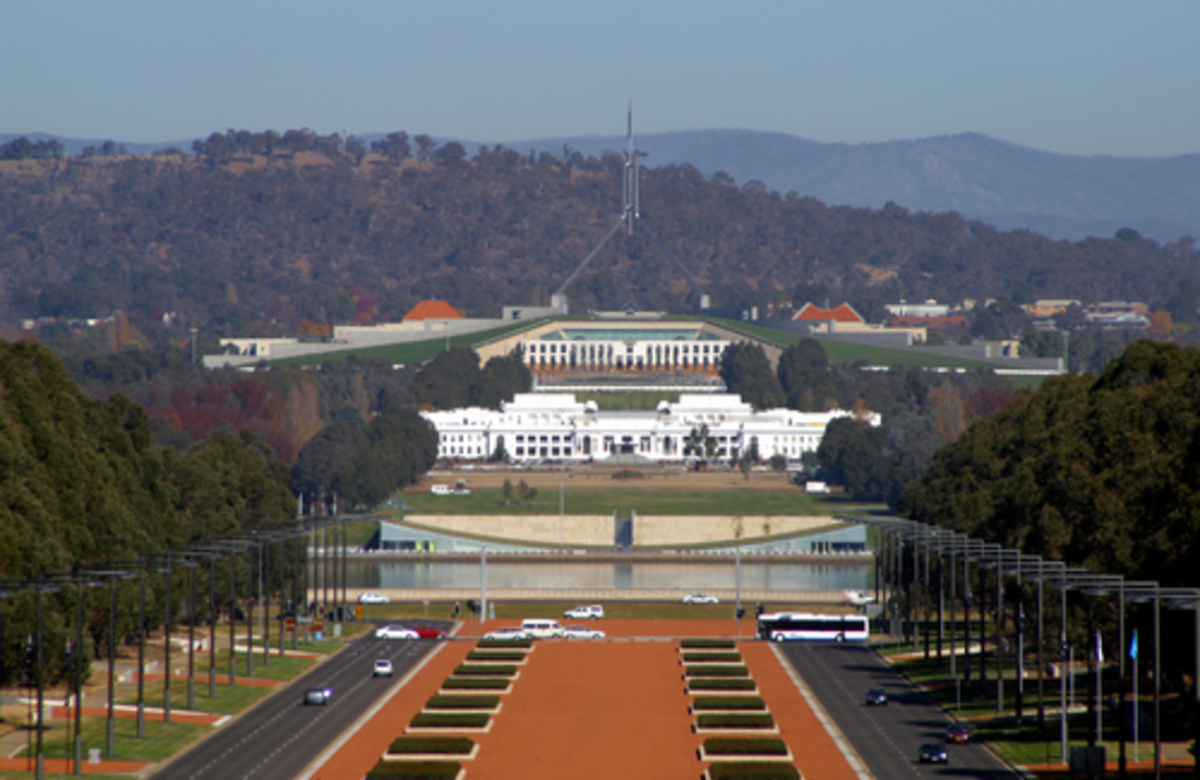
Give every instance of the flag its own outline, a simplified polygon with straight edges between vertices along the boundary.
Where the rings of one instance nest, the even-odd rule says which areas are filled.
[[[1098,664],[1104,664],[1104,658],[1101,635],[1098,630],[1095,635],[1095,659]]]
[[[1138,632],[1135,628],[1129,648],[1129,657],[1136,661],[1138,658]]]

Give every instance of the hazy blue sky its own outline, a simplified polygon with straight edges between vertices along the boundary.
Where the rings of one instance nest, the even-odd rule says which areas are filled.
[[[0,0],[0,133],[49,132],[66,136],[137,141],[186,140],[229,128],[257,130],[308,127],[324,134],[345,127],[356,134],[397,130],[492,143],[557,136],[622,133],[626,100],[632,95],[638,132],[736,127],[781,132],[825,142],[868,142],[974,131],[1037,148],[1076,154],[1167,155],[1200,151],[1200,1],[1088,2],[954,0],[950,2],[703,2],[573,2],[381,1],[122,1]]]

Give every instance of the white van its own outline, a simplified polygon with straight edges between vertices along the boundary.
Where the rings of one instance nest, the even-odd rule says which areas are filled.
[[[557,638],[562,636],[563,632],[562,628],[558,621],[551,619],[534,618],[536,619],[524,619],[520,628],[535,638]]]

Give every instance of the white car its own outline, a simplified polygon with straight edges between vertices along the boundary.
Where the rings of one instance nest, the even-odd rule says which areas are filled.
[[[575,607],[564,612],[564,617],[577,620],[582,619],[598,619],[604,617],[604,609],[602,605],[585,605]]]
[[[364,592],[359,596],[358,601],[361,604],[367,605],[374,604],[386,604],[390,603],[390,598],[382,594],[375,592]]]
[[[375,633],[375,638],[380,639],[415,640],[419,639],[418,633],[414,630],[398,625],[387,625],[377,629]]]
[[[580,625],[567,625],[562,627],[562,638],[571,639],[602,639],[606,637],[605,632]]]
[[[701,592],[696,592],[684,596],[681,603],[688,604],[718,604],[719,600],[715,597]]]
[[[394,673],[393,665],[391,661],[386,659],[379,659],[374,662],[373,669],[373,677],[383,676],[392,677]]]
[[[519,627],[504,627],[493,631],[485,633],[483,638],[487,640],[506,641],[519,641],[532,639],[532,635],[527,631]]]

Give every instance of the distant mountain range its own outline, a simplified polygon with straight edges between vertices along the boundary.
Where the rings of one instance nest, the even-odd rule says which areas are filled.
[[[708,176],[724,170],[740,184],[759,179],[768,189],[814,197],[828,204],[878,208],[890,200],[913,211],[952,211],[1006,229],[1027,229],[1055,238],[1111,237],[1119,228],[1129,227],[1160,241],[1173,241],[1185,235],[1200,237],[1200,153],[1158,158],[1065,155],[1036,150],[971,132],[916,140],[860,144],[820,143],[785,134],[743,130],[699,130],[638,135],[635,140],[647,167],[689,163]],[[565,146],[586,156],[624,149],[625,138],[613,135],[548,138],[502,144],[522,152],[546,152],[562,158]],[[191,140],[153,144],[123,143],[128,151],[141,154],[174,146],[190,152]],[[104,141],[60,138],[68,154],[77,154],[86,145],[98,146]],[[460,140],[471,155],[482,143]],[[368,141],[384,137],[380,132],[359,136]],[[48,140],[52,135],[28,134],[30,140]],[[18,136],[0,134],[0,144]]]

